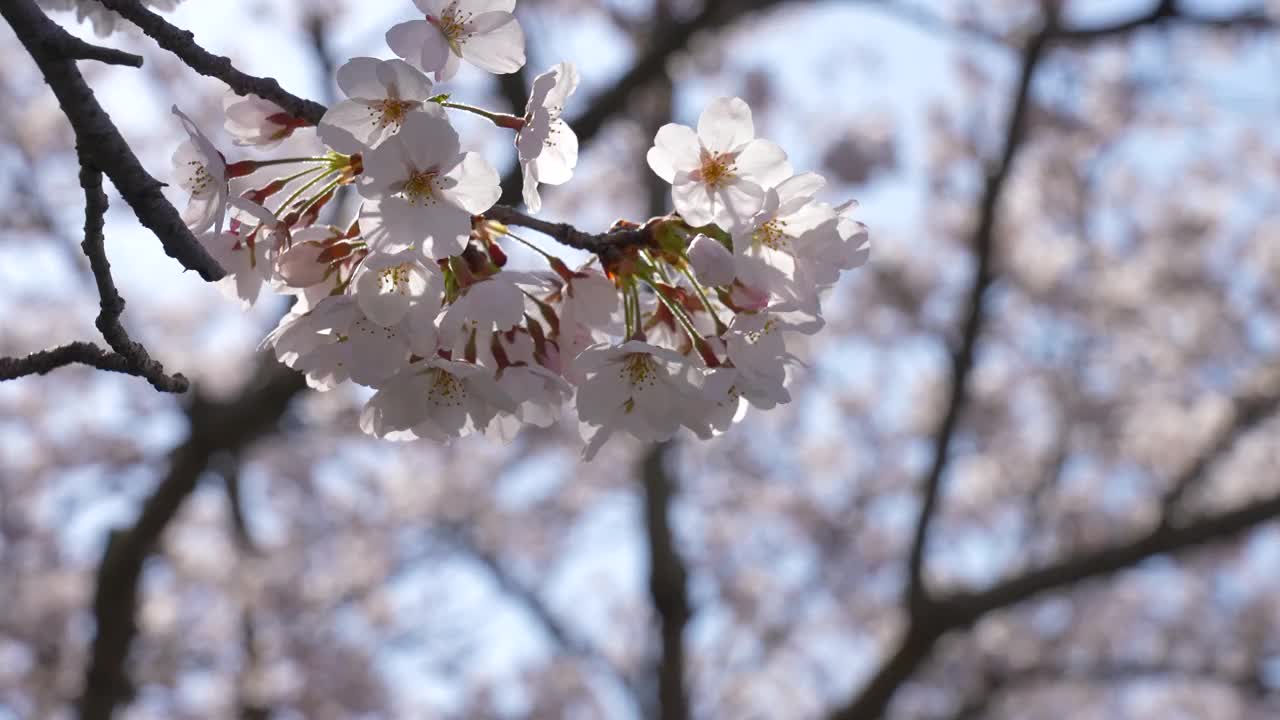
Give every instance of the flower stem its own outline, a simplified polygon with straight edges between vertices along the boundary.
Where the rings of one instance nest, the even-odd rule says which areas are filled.
[[[529,241],[511,232],[508,229],[504,231],[505,236],[509,237],[519,242],[542,256],[549,261],[554,260],[554,257]]]
[[[476,106],[441,100],[440,105],[444,107],[468,112],[488,119],[497,126],[517,130],[523,129],[525,119],[512,115],[490,111]]]
[[[697,280],[695,275],[690,271],[687,265],[683,265],[679,268],[689,281],[704,306],[713,319],[717,330],[717,334],[723,334],[727,328],[712,305],[704,289]]]
[[[279,207],[275,214],[280,215],[287,212],[290,205],[300,197],[308,190],[334,173],[334,170],[329,170],[313,178],[293,192]]]
[[[300,215],[304,215],[317,202],[328,193],[332,191],[341,184],[342,178],[338,177],[333,180],[323,187],[315,194],[307,202],[300,210]]]
[[[645,279],[646,284],[650,287],[658,298],[668,309],[681,325],[695,346],[704,341],[698,333],[691,320],[679,304],[670,300],[664,294],[652,281]]]

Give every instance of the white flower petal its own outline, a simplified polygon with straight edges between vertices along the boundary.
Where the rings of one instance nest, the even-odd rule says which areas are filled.
[[[654,145],[648,152],[646,158],[651,169],[660,177],[672,184],[678,171],[691,172],[699,167],[701,147],[697,136],[692,129],[687,126],[671,123],[661,127],[655,136]]]
[[[496,170],[478,153],[470,152],[464,155],[459,163],[445,173],[446,182],[442,183],[440,193],[446,200],[461,209],[473,214],[479,214],[485,212],[495,204],[501,195],[500,178]]]
[[[755,183],[764,188],[774,188],[792,175],[792,168],[783,149],[769,140],[757,139],[750,142],[744,147],[736,158],[735,165],[739,176]]]
[[[382,61],[371,57],[353,57],[338,68],[335,73],[336,81],[339,87],[348,98],[380,99],[386,96],[385,86],[378,77],[378,69]]]
[[[734,151],[754,138],[755,134],[751,111],[747,103],[739,98],[725,98],[721,97],[711,102],[699,118],[697,133],[698,138],[706,149],[716,154]]]
[[[525,65],[525,45],[524,34],[514,15],[505,11],[479,13],[464,26],[464,36],[460,44],[460,53],[463,58],[484,70],[497,74],[513,73]]]

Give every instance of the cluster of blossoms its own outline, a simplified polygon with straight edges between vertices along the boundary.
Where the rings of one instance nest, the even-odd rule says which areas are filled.
[[[620,221],[612,232],[593,237],[596,257],[578,269],[517,237],[510,226],[556,227],[497,204],[501,192],[498,173],[478,153],[464,151],[447,112],[474,112],[513,132],[528,212],[540,211],[539,185],[568,182],[577,161],[577,138],[560,114],[579,83],[575,67],[563,62],[535,78],[523,118],[449,101],[433,84],[452,77],[462,59],[493,73],[517,72],[524,64],[524,40],[510,0],[414,0],[424,17],[390,28],[387,43],[401,59],[354,58],[336,70],[345,99],[327,111],[314,133],[330,149],[324,156],[230,162],[186,116],[174,108],[190,137],[173,155],[181,184],[192,195],[183,217],[228,272],[223,289],[251,304],[264,284],[297,300],[263,344],[322,391],[350,381],[374,390],[360,418],[361,429],[377,437],[444,440],[490,430],[508,436],[525,423],[548,426],[573,399],[590,457],[619,430],[645,440],[668,439],[683,426],[706,438],[726,429],[752,405],[765,409],[789,401],[787,335],[821,329],[820,292],[869,256],[866,228],[851,217],[853,203],[834,206],[816,199],[824,180],[814,173],[795,175],[781,147],[756,137],[749,107],[739,98],[712,101],[694,129],[672,123],[661,128],[647,157],[651,169],[671,184],[675,213],[637,224]],[[273,146],[306,125],[260,97],[227,98],[226,127],[238,145]],[[320,224],[321,212],[341,185],[353,185],[362,203],[353,221],[342,227]],[[538,252],[542,269],[510,269],[500,241],[522,243]],[[242,191],[231,191],[237,178],[258,183]],[[286,171],[259,181],[262,168]]]

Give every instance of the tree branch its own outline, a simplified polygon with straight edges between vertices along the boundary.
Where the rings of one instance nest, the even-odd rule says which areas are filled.
[[[139,376],[149,381],[158,391],[179,393],[187,391],[188,381],[182,374],[166,375],[161,364],[151,358],[144,347],[131,339],[120,320],[125,303],[114,284],[105,250],[104,221],[109,202],[102,188],[102,173],[91,165],[84,148],[78,147],[81,163],[80,180],[86,199],[84,238],[81,247],[88,260],[100,295],[100,310],[95,325],[114,352],[109,352],[89,342],[75,342],[50,350],[40,351],[21,358],[0,358],[0,381],[33,374],[45,374],[59,367],[74,363],[86,364],[99,369]]]
[[[255,381],[243,389],[237,397],[225,402],[210,402],[197,393],[187,413],[191,428],[187,441],[172,453],[169,471],[146,500],[136,521],[129,529],[113,531],[107,543],[98,574],[93,606],[96,629],[77,714],[83,720],[110,720],[115,709],[134,695],[127,668],[128,651],[137,632],[138,587],[146,559],[155,549],[163,533],[197,485],[198,478],[217,454],[237,451],[257,440],[260,435],[278,423],[293,397],[306,386],[301,375],[277,364],[274,358],[266,357]]]
[[[1246,672],[1230,672],[1210,666],[1197,668],[1182,667],[1166,661],[1157,663],[1139,662],[1105,662],[1082,669],[1052,665],[1042,665],[990,674],[980,693],[972,700],[966,703],[952,716],[952,720],[981,720],[988,717],[991,704],[999,696],[1041,685],[1076,684],[1105,685],[1123,684],[1141,680],[1160,679],[1188,682],[1206,682],[1232,687],[1242,693],[1260,698],[1268,696],[1268,690],[1256,673]]]
[[[969,626],[989,613],[1007,608],[1049,591],[1072,586],[1128,569],[1154,556],[1173,553],[1232,538],[1263,523],[1280,518],[1280,492],[1234,509],[1203,515],[1180,525],[1162,522],[1138,537],[1112,543],[1006,579],[984,590],[959,592],[932,600],[928,615],[911,616],[908,630],[890,658],[882,665],[856,699],[831,715],[834,720],[863,720],[881,717],[893,694],[928,658],[936,642],[947,632]],[[1233,443],[1212,443],[1204,455],[1189,464],[1188,473],[1196,473],[1193,482],[1199,482],[1212,464],[1229,452]],[[1268,407],[1272,418],[1280,408],[1280,382],[1242,403],[1249,407]],[[1256,425],[1262,418],[1251,418],[1249,427]]]
[[[932,463],[924,481],[923,498],[910,549],[907,594],[912,613],[925,612],[929,599],[923,576],[930,527],[937,512],[943,476],[949,459],[948,455],[960,418],[968,400],[970,378],[974,363],[976,346],[984,321],[983,304],[985,294],[994,281],[993,256],[998,207],[1015,157],[1024,139],[1031,100],[1031,84],[1050,38],[1057,29],[1057,11],[1050,10],[1045,27],[1033,37],[1024,51],[1001,155],[988,172],[979,208],[979,216],[969,242],[976,259],[976,267],[960,344],[952,355],[951,390],[945,413],[936,435]]]
[[[198,73],[221,80],[239,95],[255,94],[274,103],[294,117],[318,124],[326,109],[322,104],[301,98],[284,90],[276,79],[249,75],[236,69],[229,58],[210,53],[195,42],[193,33],[172,25],[161,16],[149,10],[137,0],[97,0],[136,25],[161,47],[179,57],[185,64]]]
[[[1280,408],[1280,390],[1273,387],[1259,390],[1244,398],[1238,399],[1233,403],[1232,421],[1222,428],[1210,444],[1209,450],[1200,454],[1199,458],[1175,478],[1162,499],[1162,522],[1167,525],[1173,523],[1181,500],[1207,475],[1209,465],[1217,458],[1222,456],[1244,435],[1275,414]]]
[[[692,614],[688,598],[688,572],[678,552],[670,524],[671,504],[676,489],[664,466],[670,445],[663,443],[653,447],[643,459],[641,480],[644,491],[646,532],[650,561],[650,591],[654,607],[657,613],[661,632],[661,654],[657,664],[658,692],[657,717],[663,720],[686,720],[691,716],[684,675],[686,667],[683,639],[684,630]]]
[[[160,192],[162,184],[148,174],[99,103],[76,67],[75,59],[62,54],[59,49],[68,43],[69,34],[51,20],[30,0],[7,0],[0,4],[0,13],[9,23],[43,74],[75,132],[77,143],[92,165],[106,173],[136,214],[140,222],[155,234],[169,255],[208,281],[220,279],[225,274],[187,227],[177,211]]]
[[[655,245],[654,230],[659,223],[679,220],[671,217],[655,217],[638,227],[619,225],[604,233],[586,233],[567,223],[559,223],[541,220],[509,206],[496,205],[484,213],[484,217],[506,225],[524,227],[538,231],[569,247],[593,252],[602,255],[615,251],[633,247],[649,247]]]
[[[1177,0],[1161,0],[1151,11],[1123,21],[1090,27],[1064,29],[1055,36],[1055,41],[1067,43],[1079,43],[1114,38],[1155,25],[1173,23],[1210,29],[1270,29],[1276,27],[1276,23],[1263,10],[1247,10],[1224,16],[1213,16],[1196,14],[1186,11]]]
[[[988,172],[979,208],[979,217],[970,240],[977,263],[959,348],[953,354],[951,389],[946,410],[936,435],[932,462],[923,484],[923,497],[909,552],[907,590],[908,628],[898,648],[854,701],[831,715],[839,720],[861,720],[880,716],[894,693],[928,655],[947,625],[925,586],[923,566],[931,524],[937,512],[942,482],[951,443],[968,396],[968,384],[983,318],[983,299],[993,280],[994,233],[999,202],[1015,156],[1024,136],[1033,78],[1057,24],[1057,11],[1050,5],[1043,29],[1034,35],[1024,50],[1000,157]]]

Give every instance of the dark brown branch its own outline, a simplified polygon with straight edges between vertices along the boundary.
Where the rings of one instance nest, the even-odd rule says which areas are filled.
[[[187,227],[177,211],[161,193],[162,184],[148,174],[100,104],[76,67],[75,59],[62,54],[59,48],[67,43],[70,36],[39,9],[32,0],[7,0],[0,4],[0,14],[7,20],[42,72],[75,132],[77,143],[89,160],[90,164],[106,173],[136,214],[140,222],[157,236],[168,254],[209,281],[220,279],[225,274]]]
[[[100,298],[100,311],[97,317],[96,326],[110,347],[128,362],[131,372],[146,379],[158,390],[170,392],[186,392],[189,382],[180,374],[167,376],[162,365],[150,357],[144,347],[131,339],[120,319],[126,304],[114,284],[105,250],[104,218],[109,201],[102,187],[102,172],[87,165],[87,150],[78,147],[82,162],[80,181],[86,195],[86,218],[82,248],[89,261],[97,286]]]
[[[643,461],[641,476],[645,505],[645,523],[650,563],[650,591],[661,632],[661,654],[657,663],[657,718],[664,720],[686,720],[691,716],[685,680],[685,659],[683,632],[692,615],[688,598],[688,572],[677,549],[670,522],[672,500],[676,489],[665,467],[669,444],[659,444],[649,451]]]
[[[969,241],[977,261],[959,347],[952,353],[951,389],[944,415],[936,435],[932,462],[923,484],[923,499],[910,550],[908,580],[908,603],[914,613],[927,611],[928,593],[924,580],[924,563],[932,521],[937,513],[943,477],[948,463],[950,448],[961,416],[968,401],[969,383],[984,317],[983,306],[984,297],[994,280],[993,261],[996,226],[999,204],[1016,155],[1024,139],[1031,100],[1031,85],[1049,39],[1056,29],[1056,14],[1050,11],[1044,28],[1033,37],[1024,51],[1001,154],[988,172],[978,211],[978,220]]]
[[[127,657],[137,629],[136,618],[139,585],[145,561],[155,549],[163,532],[197,486],[197,480],[217,454],[237,451],[249,445],[280,421],[293,397],[306,386],[301,375],[279,365],[268,356],[253,382],[237,396],[225,402],[210,402],[197,393],[187,413],[191,428],[187,441],[173,452],[168,472],[148,498],[132,527],[111,533],[98,574],[93,606],[96,628],[78,712],[81,720],[109,720],[117,707],[130,699],[134,692],[128,677]]]
[[[74,363],[86,364],[96,368],[138,376],[147,380],[159,391],[185,393],[189,383],[182,374],[166,375],[161,364],[151,358],[143,346],[130,338],[120,320],[125,304],[114,284],[105,250],[104,221],[109,202],[102,188],[102,173],[90,166],[83,148],[77,148],[81,155],[80,183],[85,192],[86,201],[84,237],[81,247],[88,260],[100,295],[100,310],[95,324],[114,352],[109,352],[89,342],[74,342],[54,349],[37,352],[21,358],[0,358],[0,381],[33,374],[45,374],[59,367]]]
[[[90,342],[78,341],[49,349],[38,351],[22,357],[0,357],[0,380],[8,380],[35,374],[44,375],[56,369],[72,364],[83,364],[102,370],[129,374],[133,374],[128,361],[120,355],[108,351]]]
[[[275,79],[251,76],[236,69],[229,58],[212,54],[196,43],[192,33],[174,26],[136,0],[98,0],[104,5],[136,25],[159,45],[175,55],[197,73],[219,79],[240,95],[254,94],[275,104],[294,117],[317,124],[327,109],[319,103],[301,98],[284,90]]]
[[[496,205],[484,213],[484,217],[507,225],[529,228],[542,233],[569,247],[590,251],[602,255],[612,251],[635,247],[647,247],[655,244],[654,229],[659,222],[678,221],[678,218],[652,218],[640,227],[619,227],[603,233],[586,233],[569,224],[546,221],[531,216],[510,206]]]
[[[107,64],[141,68],[144,60],[141,56],[116,49],[92,44],[74,36],[67,35],[54,41],[59,45],[58,50],[62,55],[79,60],[89,60],[101,62]]]

